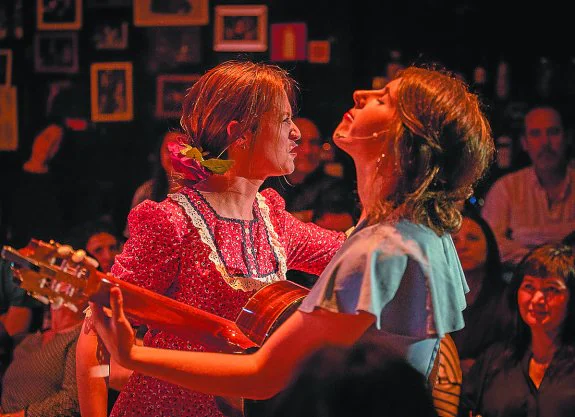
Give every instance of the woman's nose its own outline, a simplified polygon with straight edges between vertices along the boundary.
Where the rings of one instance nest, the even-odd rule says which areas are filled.
[[[356,108],[362,108],[365,104],[368,92],[365,90],[357,90],[353,93],[353,97],[354,103]]]

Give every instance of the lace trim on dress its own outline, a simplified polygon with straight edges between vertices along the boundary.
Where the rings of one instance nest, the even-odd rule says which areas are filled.
[[[256,290],[274,282],[286,279],[286,257],[277,235],[269,218],[269,207],[266,205],[265,200],[258,192],[257,196],[258,204],[267,230],[270,237],[272,249],[278,260],[278,273],[269,275],[265,277],[251,277],[231,276],[228,272],[223,261],[220,257],[207,225],[202,217],[184,194],[180,193],[174,193],[167,196],[181,206],[198,231],[201,241],[210,247],[211,251],[209,257],[222,277],[229,286],[236,290],[241,290],[245,292]]]

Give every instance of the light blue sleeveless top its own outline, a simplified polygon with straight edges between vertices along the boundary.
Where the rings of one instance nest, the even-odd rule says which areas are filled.
[[[428,377],[439,345],[439,339],[446,334],[464,328],[462,311],[466,308],[465,293],[469,291],[451,236],[447,233],[441,236],[425,226],[402,220],[395,224],[359,225],[328,265],[300,307],[300,311],[311,312],[316,308],[322,308],[330,311],[352,314],[362,311],[373,314],[377,320],[364,336],[373,340],[381,338],[385,343],[394,345],[418,371]]]

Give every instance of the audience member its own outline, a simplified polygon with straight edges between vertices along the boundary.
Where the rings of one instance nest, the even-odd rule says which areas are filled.
[[[65,417],[80,416],[75,373],[75,360],[76,342],[79,335],[83,318],[82,311],[74,312],[67,308],[63,307],[58,309],[51,308],[51,328],[43,332],[37,332],[27,335],[15,349],[12,361],[3,376],[2,385],[1,403],[2,407],[0,417]]]
[[[297,156],[294,161],[295,168],[293,173],[287,176],[288,184],[278,184],[278,178],[269,183],[286,199],[286,209],[295,216],[305,222],[313,222],[325,228],[344,232],[355,224],[355,208],[358,204],[353,185],[344,178],[343,166],[335,162],[321,160],[322,148],[323,143],[319,129],[311,119],[299,117],[293,120],[301,131],[301,137],[295,150]]]
[[[26,291],[19,287],[14,280],[13,273],[8,262],[0,258],[0,373],[1,376],[11,360],[12,352],[14,347],[28,332],[35,331],[41,328],[44,310],[44,305],[27,294]]]
[[[508,289],[508,301],[513,317],[513,325],[507,339],[491,347],[481,355],[464,381],[460,416],[479,415],[487,417],[521,416],[536,415],[540,417],[555,417],[572,416],[575,409],[575,396],[572,391],[575,384],[575,275],[575,256],[572,247],[561,244],[547,244],[535,248],[520,262]]]
[[[575,230],[575,168],[568,166],[568,139],[559,110],[549,106],[536,106],[526,114],[524,122],[524,134],[522,138],[522,145],[533,165],[502,177],[495,183],[486,196],[482,214],[491,226],[497,240],[503,262],[514,265],[533,247],[545,243],[558,242],[570,232]]]
[[[319,349],[302,362],[288,387],[271,401],[267,415],[271,417],[345,417],[361,415],[363,417],[428,417],[437,416],[424,376],[414,369],[402,356],[391,347],[378,342],[361,342],[349,347],[327,346]]]
[[[174,131],[169,131],[164,134],[159,147],[153,155],[152,177],[139,186],[134,193],[131,205],[131,209],[146,199],[158,202],[166,198],[168,192],[172,189],[173,183],[173,169],[168,150],[168,145],[173,142],[176,142],[181,135]]]
[[[270,186],[274,187],[286,201],[286,210],[299,219],[305,222],[312,222],[324,228],[339,231],[346,231],[355,224],[354,213],[354,208],[357,204],[353,185],[344,179],[342,165],[329,161],[321,161],[322,141],[319,129],[311,119],[301,117],[293,119],[302,134],[295,151],[297,155],[294,161],[295,170],[287,176],[287,184],[280,182],[280,178],[270,178],[263,187]],[[290,270],[287,274],[288,279],[309,288],[317,280],[317,276],[302,271]]]
[[[463,312],[465,323],[464,328],[452,334],[454,340],[457,347],[464,376],[469,370],[478,356],[489,346],[503,337],[509,315],[504,301],[505,283],[502,276],[502,269],[497,245],[494,235],[485,220],[472,209],[468,209],[463,212],[463,219],[461,229],[452,236],[470,290],[466,295],[467,307]]]

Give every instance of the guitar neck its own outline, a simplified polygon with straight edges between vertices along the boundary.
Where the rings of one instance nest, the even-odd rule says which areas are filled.
[[[109,291],[112,286],[118,286],[122,290],[124,310],[129,317],[141,323],[163,330],[192,341],[200,342],[217,350],[225,352],[235,352],[258,346],[246,336],[238,327],[235,322],[220,317],[174,300],[170,298],[123,281],[109,275],[101,274],[99,287],[89,300],[109,308]]]

